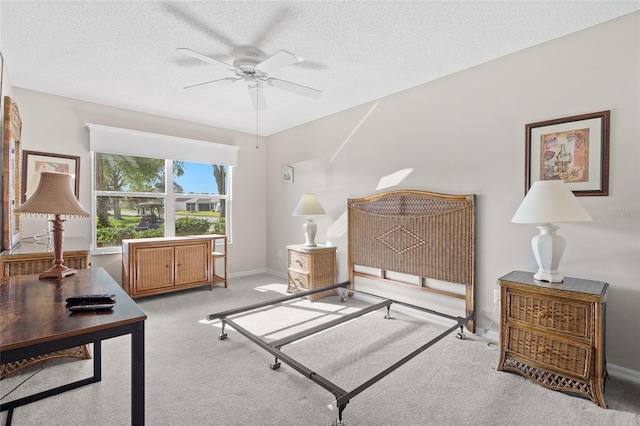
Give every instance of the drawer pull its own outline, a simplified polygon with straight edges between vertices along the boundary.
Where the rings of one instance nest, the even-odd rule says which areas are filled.
[[[295,262],[298,266],[302,267],[303,265],[302,261],[299,259],[295,259]]]
[[[542,311],[540,311],[538,315],[539,315],[540,318],[547,318],[548,316],[548,312],[544,310]]]
[[[546,354],[548,353],[548,349],[546,347],[542,346],[538,349],[538,353],[542,355]]]

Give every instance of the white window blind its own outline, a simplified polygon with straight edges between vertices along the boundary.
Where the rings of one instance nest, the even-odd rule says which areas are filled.
[[[123,155],[204,163],[220,164],[230,166],[237,166],[239,147],[229,145],[138,131],[87,123],[86,125],[90,132],[90,151]]]

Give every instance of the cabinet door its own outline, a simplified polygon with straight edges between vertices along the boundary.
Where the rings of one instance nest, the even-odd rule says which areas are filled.
[[[175,269],[176,273],[175,280],[175,284],[178,285],[200,282],[205,282],[210,280],[211,244],[204,242],[185,245],[175,246]]]
[[[169,287],[173,285],[173,247],[153,247],[151,248],[139,248],[135,250],[136,261],[135,264],[135,292],[137,293],[160,288]]]

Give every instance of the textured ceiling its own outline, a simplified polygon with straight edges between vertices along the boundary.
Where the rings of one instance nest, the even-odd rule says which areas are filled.
[[[258,115],[259,135],[269,135],[438,78],[638,10],[640,1],[594,1],[522,1],[500,2],[474,1],[415,1],[411,2],[381,1],[301,1],[297,2],[209,1],[192,2],[118,1],[61,2],[57,1],[0,1],[1,32],[0,47],[13,86],[251,133],[256,133],[256,115],[245,82],[184,90],[185,86],[231,76],[223,67],[202,62],[179,53],[176,48],[185,47],[228,63],[251,47],[261,52],[265,58],[283,49],[305,60],[275,71],[270,76],[322,90],[323,98],[314,100],[273,87],[266,87],[264,94],[269,108]]]

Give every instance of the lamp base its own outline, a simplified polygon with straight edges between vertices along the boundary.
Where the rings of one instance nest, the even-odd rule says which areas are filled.
[[[59,214],[55,214],[55,219],[51,220],[52,225],[52,231],[54,250],[54,259],[53,266],[49,269],[39,274],[39,279],[54,278],[58,278],[60,279],[78,272],[75,269],[67,267],[63,264],[63,229],[62,224],[63,220],[61,219]]]
[[[534,279],[541,281],[550,282],[563,282],[564,276],[558,273],[551,273],[542,271],[538,271],[538,272],[534,274]]]
[[[534,279],[542,281],[553,282],[562,282],[564,278],[558,271],[558,267],[564,251],[566,243],[564,238],[556,233],[558,226],[550,223],[538,225],[540,233],[533,238],[531,244],[534,255],[539,268],[534,275]]]
[[[307,217],[306,220],[307,220],[303,225],[303,229],[305,236],[306,241],[303,247],[317,247],[317,244],[315,242],[315,237],[317,230],[317,225],[314,221],[313,217]]]
[[[78,270],[71,268],[69,268],[63,265],[56,265],[46,271],[39,273],[39,279],[53,278],[57,278],[61,279],[67,276],[75,274]]]

